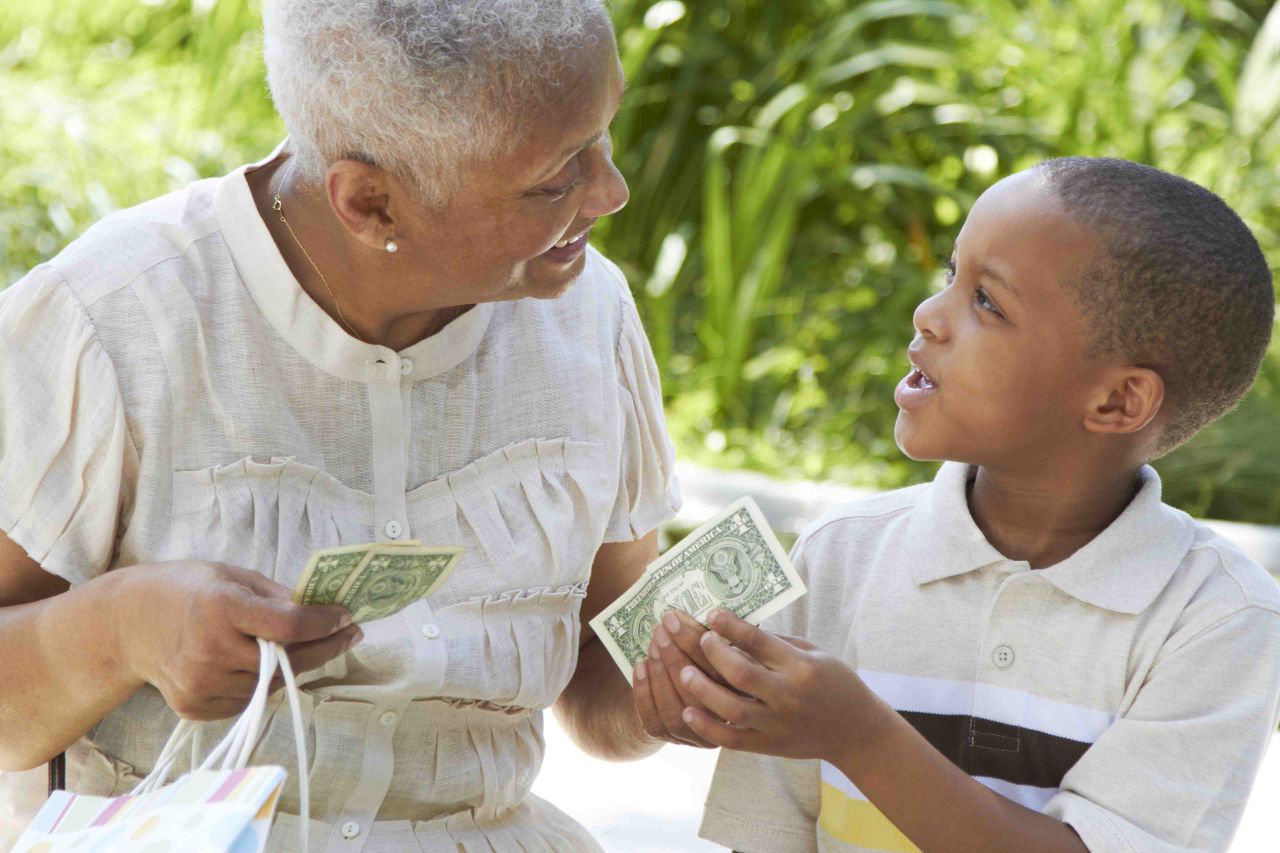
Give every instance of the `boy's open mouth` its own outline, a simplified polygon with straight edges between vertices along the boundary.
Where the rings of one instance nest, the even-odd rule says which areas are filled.
[[[922,370],[918,366],[913,363],[911,371],[906,378],[907,385],[912,388],[922,390],[931,390],[937,387],[936,383]]]
[[[899,382],[894,395],[896,404],[904,411],[917,409],[927,404],[939,387],[936,381],[917,365],[912,358],[910,372]]]

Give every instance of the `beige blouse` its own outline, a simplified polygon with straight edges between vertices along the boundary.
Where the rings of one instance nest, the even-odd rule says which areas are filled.
[[[55,258],[0,294],[0,527],[47,569],[76,585],[121,565],[198,558],[252,568],[291,588],[313,549],[373,540],[409,538],[467,547],[467,555],[441,591],[397,615],[365,626],[365,640],[349,654],[304,677],[314,849],[352,851],[457,850],[582,851],[599,849],[582,827],[528,791],[543,757],[542,713],[564,689],[576,666],[580,611],[594,554],[602,543],[636,538],[673,516],[679,502],[655,365],[624,279],[615,267],[591,249],[581,279],[562,298],[479,304],[436,335],[399,353],[348,337],[297,285],[257,212],[244,174],[256,164],[106,218]],[[148,686],[90,731],[70,752],[70,788],[103,795],[123,793],[145,775],[177,718]],[[289,717],[279,698],[254,763],[278,763],[296,773]],[[296,780],[290,780],[269,849],[293,850],[298,829]],[[215,744],[226,723],[207,726],[204,743]]]

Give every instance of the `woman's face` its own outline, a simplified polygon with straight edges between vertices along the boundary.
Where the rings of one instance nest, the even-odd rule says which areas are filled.
[[[594,45],[577,53],[566,66],[554,98],[536,108],[521,125],[521,138],[502,154],[470,167],[459,190],[444,208],[418,208],[409,222],[402,222],[399,258],[409,268],[425,270],[433,303],[446,296],[452,305],[533,297],[550,299],[563,293],[582,271],[589,232],[596,220],[622,208],[630,197],[625,181],[612,163],[612,146],[608,128],[619,107],[624,85],[613,34],[604,27]]]

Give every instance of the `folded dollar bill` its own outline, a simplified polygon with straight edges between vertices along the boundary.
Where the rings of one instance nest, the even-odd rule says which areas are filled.
[[[354,622],[368,622],[387,617],[436,591],[447,579],[465,552],[464,548],[452,546],[425,546],[416,541],[373,543],[319,550],[312,554],[294,590],[293,601],[302,604],[336,604],[348,608]]]
[[[753,499],[745,496],[691,533],[646,568],[644,575],[589,623],[630,682],[634,666],[645,657],[654,630],[662,616],[671,609],[681,609],[703,623],[711,609],[722,608],[756,625],[805,594],[807,590]]]

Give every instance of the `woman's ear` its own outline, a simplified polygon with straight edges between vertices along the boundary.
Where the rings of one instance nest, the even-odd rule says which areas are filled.
[[[1165,392],[1163,380],[1159,373],[1149,368],[1130,367],[1114,371],[1092,400],[1085,414],[1084,425],[1086,430],[1097,433],[1132,434],[1142,431],[1155,419],[1162,409]]]
[[[377,167],[357,160],[348,159],[334,162],[326,173],[325,187],[330,205],[336,217],[353,237],[373,249],[382,250],[388,237],[394,239],[397,225],[393,208],[390,174]]]

